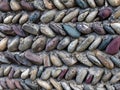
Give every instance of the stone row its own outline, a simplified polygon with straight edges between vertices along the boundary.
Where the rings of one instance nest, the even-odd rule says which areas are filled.
[[[119,6],[120,5],[120,1],[118,0],[52,0],[54,1],[46,0],[36,0],[29,2],[26,1],[28,0],[18,0],[20,1],[14,0],[1,0],[0,3],[0,10],[3,11],[7,12],[12,10],[13,11],[18,11],[23,10],[32,11],[36,9],[40,10],[41,11],[45,11],[46,9],[50,10],[56,8],[60,10],[62,10],[66,8],[76,7],[77,6],[83,9],[88,8],[94,8],[104,6],[109,4],[114,7],[117,6]]]
[[[62,51],[64,50],[60,51],[56,50],[48,52],[43,51],[43,52],[38,53],[34,53],[30,50],[26,50],[26,51],[22,53],[20,52],[16,52],[12,53],[8,51],[4,52],[1,52],[0,55],[0,63],[2,64],[6,63],[7,64],[15,63],[17,65],[29,66],[34,65],[44,65],[45,67],[56,66],[56,67],[63,66],[65,64],[67,66],[80,65],[88,66],[89,67],[93,67],[95,66],[100,67],[104,67],[108,69],[112,69],[118,67],[120,67],[120,64],[119,53],[113,56],[114,55],[109,55],[98,50],[93,51],[89,51],[78,53],[80,52],[69,53],[66,51]]]
[[[49,79],[49,81],[45,81],[40,79],[35,80],[37,81],[32,81],[28,79],[24,80],[24,81],[20,79],[12,79],[4,78],[4,80],[0,80],[0,90],[9,90],[7,89],[14,90],[12,89],[17,90],[119,90],[120,88],[119,83],[113,85],[101,83],[99,83],[96,85],[95,86],[90,84],[81,84],[79,85],[75,83],[77,82],[71,81],[68,82],[64,81],[59,81],[59,82],[52,78]]]
[[[63,36],[67,36],[67,35],[74,38],[79,38],[81,36],[93,33],[95,33],[99,35],[111,34],[112,35],[118,34],[119,36],[120,32],[120,23],[118,22],[108,23],[107,21],[103,23],[99,22],[87,23],[84,22],[80,23],[65,23],[67,24],[59,23],[54,23],[52,22],[48,24],[38,24],[30,23],[26,23],[22,25],[8,24],[10,25],[4,24],[0,24],[0,37],[5,37],[5,35],[18,35],[22,37],[28,36],[29,34],[36,35],[40,35],[42,34],[48,37],[52,38],[59,35]]]
[[[5,66],[1,66],[0,71],[0,75],[4,80],[4,78],[15,79],[28,80],[32,81],[36,81],[38,78],[42,80],[47,82],[51,78],[52,78],[59,82],[60,81],[71,81],[71,80],[75,81],[78,85],[85,84],[97,85],[99,83],[106,83],[112,85],[116,84],[114,83],[119,83],[120,79],[119,76],[120,78],[120,72],[119,68],[118,68],[111,70],[110,70],[103,68],[94,67],[90,68],[84,67],[82,65],[82,67],[78,65],[78,66],[76,65],[68,68],[67,66],[57,67],[52,67],[36,66],[32,66],[31,68],[20,66],[7,65]],[[0,80],[1,82],[1,78]]]
[[[30,13],[28,13],[24,11],[16,13],[12,13],[8,12],[8,13],[1,12],[0,15],[0,22],[3,23],[8,24],[12,23],[16,23],[23,24],[27,22],[40,23],[48,23],[52,21],[56,22],[56,23],[60,22],[64,23],[71,22],[82,22],[84,21],[88,23],[91,22],[96,21],[100,21],[104,22],[102,21],[109,19],[109,21],[112,21],[118,19],[120,16],[120,8],[114,9],[113,9],[110,7],[105,7],[101,8],[89,9],[81,10],[78,8],[65,9],[60,11],[55,9],[47,11],[42,12],[38,11],[28,12]]]
[[[26,50],[30,49],[34,52],[40,52],[44,50],[47,52],[55,50],[55,49],[60,50],[67,50],[68,53],[77,52],[82,52],[87,50],[92,51],[98,49],[102,51],[104,51],[104,49],[107,54],[113,55],[117,54],[119,52],[120,42],[119,43],[120,38],[119,36],[113,35],[109,35],[99,36],[91,34],[89,35],[88,35],[84,37],[80,37],[76,39],[66,36],[66,37],[57,36],[53,38],[47,38],[47,37],[43,35],[37,36],[36,37],[31,35],[28,36],[23,38],[18,36],[13,37],[9,37],[1,38],[0,45],[0,51],[5,51],[7,50],[11,52],[19,51],[23,51],[22,52]]]

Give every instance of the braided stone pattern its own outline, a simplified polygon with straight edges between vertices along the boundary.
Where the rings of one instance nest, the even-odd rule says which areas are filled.
[[[0,0],[0,90],[120,90],[120,69],[120,50],[119,52],[120,44],[120,0]]]

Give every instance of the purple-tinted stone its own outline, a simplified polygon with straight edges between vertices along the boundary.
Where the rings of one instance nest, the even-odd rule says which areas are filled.
[[[20,65],[20,61],[19,63],[14,56],[15,55],[13,55],[9,52],[4,52],[5,57],[11,62],[16,63],[19,65]]]
[[[92,29],[98,34],[101,34],[102,35],[106,33],[102,26],[100,25],[102,24],[95,22],[97,23],[93,23],[92,25]]]
[[[118,53],[120,46],[120,36],[118,37],[117,37],[111,41],[109,45],[108,45],[106,49],[106,53],[113,55],[117,53]]]
[[[12,68],[8,76],[9,79],[13,78],[13,73],[14,75],[15,70]]]
[[[25,37],[25,34],[22,29],[21,26],[19,26],[13,25],[12,28],[16,34],[20,36]]]
[[[42,58],[38,55],[34,53],[29,50],[28,49],[25,53],[25,57],[30,61],[35,64],[41,65],[43,61],[42,62]]]
[[[6,81],[7,85],[10,90],[12,90],[16,89],[14,82],[12,79],[8,79],[7,77]]]
[[[99,16],[101,20],[106,19],[112,14],[112,9],[110,7],[106,7],[102,9],[101,9],[98,14],[98,16]]]
[[[19,81],[17,80],[14,81],[16,87],[18,88],[16,89],[22,90],[23,90],[23,89]]]
[[[1,79],[0,84],[3,88],[3,89],[7,89],[8,88],[5,81],[4,80],[2,81]]]
[[[89,74],[87,77],[85,82],[88,84],[90,84],[91,83],[93,79],[93,75]]]
[[[46,46],[45,50],[48,51],[54,50],[56,47],[59,41],[59,37],[57,37],[53,38],[51,41],[50,40]]]
[[[59,74],[61,75],[59,75],[57,80],[59,81],[63,79],[63,78],[67,72],[69,70],[65,69]]]
[[[33,11],[34,10],[34,6],[31,4],[27,2],[25,1],[27,0],[21,0],[21,2],[20,3],[23,9],[29,11]]]

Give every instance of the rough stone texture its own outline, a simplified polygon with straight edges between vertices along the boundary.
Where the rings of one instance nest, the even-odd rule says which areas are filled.
[[[120,69],[119,71],[120,63],[120,51],[119,53],[120,43],[120,0],[0,0],[0,90],[120,90],[120,83],[119,85],[120,77]]]

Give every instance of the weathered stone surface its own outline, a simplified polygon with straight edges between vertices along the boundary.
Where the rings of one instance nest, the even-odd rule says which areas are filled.
[[[54,38],[47,43],[45,50],[48,51],[54,50],[57,46],[59,42],[60,38],[59,40],[59,37],[56,37]]]
[[[60,83],[55,80],[56,79],[50,78],[50,81],[54,87],[58,90],[63,90],[63,89]]]
[[[71,89],[68,83],[64,82],[61,82],[61,84],[63,88],[63,89],[67,90],[71,90]]]
[[[6,83],[9,88],[9,89],[13,90],[16,89],[15,85],[13,80],[7,78],[6,81]]]
[[[93,85],[97,84],[101,79],[104,72],[104,70],[96,67],[97,68],[91,68],[90,73],[92,74],[94,71],[94,76],[92,82]]]
[[[64,39],[62,40],[58,43],[57,48],[59,50],[61,50],[67,47],[70,42],[70,37],[64,37],[66,38],[62,38]]]
[[[111,36],[106,36],[102,41],[98,48],[100,50],[104,50],[110,42],[111,42],[112,38]]]
[[[50,55],[50,59],[53,65],[58,66],[62,66],[62,63],[58,56],[55,52],[51,52]]]
[[[95,50],[100,44],[102,40],[102,38],[100,37],[96,37],[96,38],[93,43],[89,46],[89,50]]]
[[[94,65],[92,64],[91,61],[90,62],[85,53],[77,53],[75,56],[77,59],[79,61],[83,64],[90,67]]]
[[[15,37],[10,40],[10,38],[8,42],[8,47],[7,47],[9,51],[14,51],[18,50],[18,46],[20,41],[20,37],[18,36]]]
[[[86,17],[85,21],[89,23],[90,22],[92,22],[95,18],[98,12],[98,9],[94,9],[96,10],[91,11],[87,17]]]
[[[71,20],[78,15],[79,11],[79,9],[76,9],[72,11],[63,18],[62,22],[65,23],[69,22]]]
[[[23,13],[25,14],[22,14],[21,18],[19,20],[19,24],[25,24],[23,23],[27,22],[29,15],[27,13]]]
[[[8,37],[4,38],[0,41],[0,51],[4,51],[6,49],[8,40]]]
[[[49,21],[53,20],[54,17],[56,13],[56,10],[51,10],[47,12],[46,12],[42,15],[40,19],[42,21],[40,22],[46,23],[51,22]]]
[[[103,6],[105,2],[105,0],[95,0],[96,5],[99,6]]]
[[[23,0],[20,2],[20,3],[23,9],[29,11],[33,11],[34,9],[34,7],[32,3],[28,3],[27,1]]]
[[[10,6],[12,10],[17,11],[21,10],[21,7],[19,3],[15,0],[11,0],[10,2]]]
[[[43,61],[42,60],[40,56],[35,54],[36,53],[33,53],[29,50],[28,49],[25,53],[25,57],[30,61],[34,63],[39,65],[42,64]]]
[[[108,0],[109,4],[112,6],[119,6],[120,5],[120,1],[118,0]]]
[[[68,80],[72,80],[75,76],[77,73],[77,68],[75,67],[70,67],[65,76],[65,79]]]
[[[87,8],[88,7],[87,3],[83,0],[75,0],[78,6],[82,8]]]
[[[45,47],[47,39],[46,37],[41,35],[42,36],[40,36],[36,39],[32,45],[32,48],[33,52],[37,52],[42,51]]]
[[[40,12],[36,11],[34,11],[29,17],[29,21],[32,22],[37,22],[38,21],[40,16]]]
[[[50,29],[52,28],[50,28],[46,25],[42,24],[41,23],[40,28],[41,33],[49,37],[55,37],[55,33]]]
[[[48,80],[49,79],[51,75],[51,70],[53,69],[50,68],[48,68],[43,71],[45,72],[42,72],[41,79],[44,80]]]
[[[54,21],[56,22],[60,22],[64,17],[66,13],[66,10],[64,10],[57,12],[57,14],[55,16]]]
[[[54,69],[56,70],[52,70],[52,77],[55,78],[59,76],[62,71],[61,69]]]
[[[31,36],[28,36],[24,38],[20,38],[20,42],[18,48],[20,51],[24,51],[30,48],[32,44],[33,38],[33,36],[29,35]]]
[[[71,57],[70,53],[64,52],[66,51],[60,51],[62,52],[57,52],[58,55],[63,62],[65,64],[69,66],[71,66],[75,64],[76,62],[77,64],[77,61],[75,57]]]
[[[54,5],[60,10],[64,9],[65,7],[62,3],[61,1],[57,0],[53,0]]]
[[[2,0],[0,4],[0,10],[3,11],[10,11],[10,8],[8,0]]]
[[[110,34],[115,34],[115,31],[109,26],[111,25],[108,25],[104,24],[103,27],[106,31],[107,32]]]
[[[114,23],[111,23],[111,26],[117,34],[120,34],[120,23],[116,23],[118,22]]]
[[[80,32],[84,34],[88,34],[92,32],[92,30],[89,25],[90,24],[84,23],[79,23],[81,24],[77,24],[76,27]]]
[[[104,74],[101,80],[104,82],[105,82],[109,81],[112,75],[111,71],[109,71],[106,69],[105,68]]]
[[[68,34],[69,35],[74,38],[78,38],[80,36],[80,32],[79,32],[73,27],[69,25],[64,24],[63,27],[64,29]]]
[[[55,33],[59,35],[60,34],[64,36],[66,36],[66,33],[62,27],[61,24],[53,23],[53,22],[49,24],[49,26]]]
[[[93,55],[89,53],[87,53],[87,58],[94,64],[98,66],[103,67],[103,66],[99,60]]]
[[[51,63],[49,55],[46,53],[42,53],[42,55],[41,56],[43,61],[44,67],[50,67],[51,65]]]
[[[23,89],[23,88],[18,80],[16,80],[14,81],[16,88],[17,88],[21,90]]]
[[[101,9],[98,14],[98,16],[99,16],[101,20],[107,19],[112,13],[112,9],[110,7],[106,7],[102,9]]]
[[[38,85],[31,80],[30,79],[26,79],[25,82],[25,84],[33,90],[37,90],[38,89]]]
[[[34,4],[33,4],[36,9],[37,7],[37,9],[42,11],[45,10],[45,6],[43,1],[39,0],[34,0]]]
[[[12,67],[10,66],[6,67],[6,69],[4,70],[4,74],[6,77],[9,73]]]
[[[113,83],[111,84],[118,82],[120,79],[120,72],[119,72],[113,76],[110,81],[110,83]]]
[[[6,24],[10,24],[12,21],[13,15],[10,15],[6,17],[3,22]]]
[[[96,52],[95,50],[95,54],[96,56],[106,68],[111,69],[115,68],[114,67],[114,64],[113,63],[109,58],[105,57],[104,53],[102,53],[102,52],[97,50]]]
[[[76,77],[76,82],[77,84],[81,84],[85,78],[88,72],[87,69],[79,69]]]
[[[96,22],[98,23],[93,23],[92,25],[92,29],[98,34],[104,35],[106,33],[104,29],[103,28],[103,27],[100,23]]]
[[[90,44],[94,41],[95,37],[96,36],[91,35],[89,36],[79,45],[78,46],[76,50],[76,51],[81,52],[87,49]]]
[[[12,28],[17,35],[24,37],[26,36],[23,30],[22,31],[22,27],[18,25],[19,26],[15,25],[12,25]]]
[[[20,54],[15,54],[14,56],[17,61],[21,64],[27,66],[31,66],[32,64],[30,61],[25,58],[21,56],[18,55]]]
[[[75,50],[78,43],[78,39],[76,39],[71,42],[70,43],[68,46],[68,49],[67,47],[68,52],[73,52]]]
[[[93,79],[94,75],[90,74],[88,74],[85,81],[87,84],[91,84],[91,83]]]
[[[88,3],[90,7],[95,8],[96,6],[96,4],[94,0],[87,0],[87,4]]]
[[[79,13],[78,20],[79,22],[80,20],[80,22],[84,20],[89,13],[89,10],[87,10],[85,11],[80,14]]]
[[[30,70],[31,69],[27,69],[23,71],[21,75],[21,78],[24,79],[28,78]]]
[[[52,85],[45,81],[38,79],[37,80],[38,85],[39,85],[44,88],[48,90],[51,90],[52,89]]]
[[[29,33],[34,35],[38,35],[39,33],[39,25],[31,23],[25,23],[22,27],[23,30]]]
[[[120,67],[120,62],[119,58],[117,58],[113,56],[110,57],[113,63],[118,67]]]

